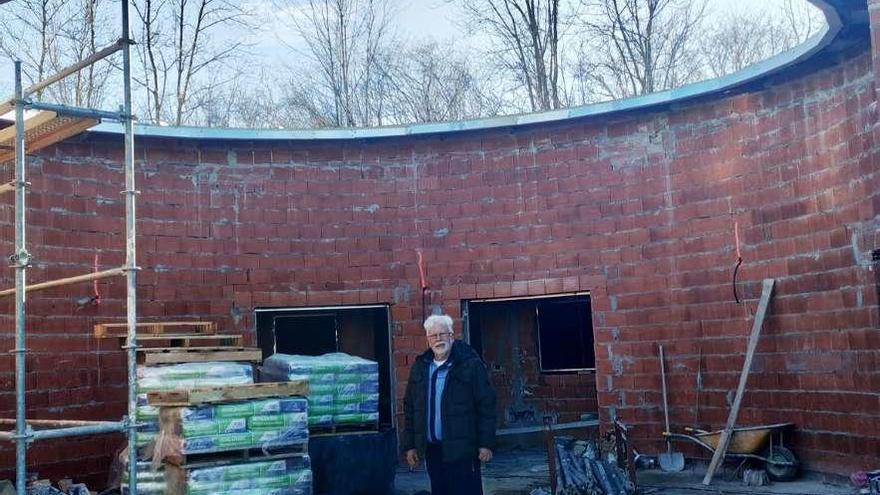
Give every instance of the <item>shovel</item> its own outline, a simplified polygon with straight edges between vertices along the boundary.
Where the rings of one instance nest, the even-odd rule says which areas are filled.
[[[658,458],[661,470],[665,472],[678,472],[684,470],[684,458],[682,453],[673,451],[670,437],[668,436],[670,432],[668,408],[664,353],[662,345],[659,345],[659,351],[661,372],[662,388],[662,395],[664,410],[667,453],[661,453]]]

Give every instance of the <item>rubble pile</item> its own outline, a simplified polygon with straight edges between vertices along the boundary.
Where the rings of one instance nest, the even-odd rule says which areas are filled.
[[[554,439],[555,456],[555,464],[557,495],[631,495],[635,493],[635,487],[628,477],[625,471],[618,466],[616,455],[612,453],[607,454],[603,460],[595,444],[589,441],[560,436]]]

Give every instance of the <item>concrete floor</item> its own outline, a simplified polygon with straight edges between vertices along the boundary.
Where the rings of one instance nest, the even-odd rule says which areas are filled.
[[[850,495],[857,493],[855,489],[830,483],[816,479],[802,479],[794,482],[776,483],[766,487],[752,488],[744,486],[740,480],[726,481],[725,477],[732,476],[731,469],[716,476],[711,487],[701,485],[702,471],[691,468],[679,473],[663,473],[659,471],[639,471],[639,494],[650,495]],[[531,490],[538,487],[549,488],[549,475],[546,452],[539,450],[515,450],[497,453],[493,461],[485,465],[483,471],[484,495],[528,495]],[[422,464],[418,469],[412,472],[405,468],[398,469],[395,484],[399,495],[411,495],[421,490],[430,490],[427,475]]]

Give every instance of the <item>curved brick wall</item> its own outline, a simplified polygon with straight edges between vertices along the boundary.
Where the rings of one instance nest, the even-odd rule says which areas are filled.
[[[591,291],[597,342],[599,409],[604,421],[616,414],[632,426],[639,450],[656,451],[662,422],[656,343],[665,343],[669,360],[672,420],[676,426],[724,424],[763,277],[779,281],[740,416],[741,423],[797,422],[794,447],[811,469],[843,473],[880,464],[880,344],[877,273],[872,269],[871,253],[880,247],[880,170],[876,129],[875,62],[868,48],[852,51],[835,64],[763,90],[651,112],[632,112],[599,119],[422,137],[328,142],[227,142],[149,138],[137,142],[139,205],[139,317],[197,316],[219,320],[228,332],[253,332],[253,307],[391,303],[399,397],[411,358],[423,348],[418,280],[415,249],[424,250],[432,301],[458,317],[460,299]],[[38,262],[33,282],[91,271],[96,248],[101,269],[122,264],[121,138],[94,134],[69,141],[30,161],[30,244]],[[92,285],[49,291],[29,296],[29,408],[31,417],[113,419],[124,413],[124,355],[114,344],[91,338],[91,324],[124,314],[122,281],[100,282],[101,304],[90,304]],[[91,480],[102,481],[110,454],[123,443],[118,436],[37,445],[29,458],[43,477],[91,473]],[[12,356],[0,354],[0,413],[13,417]],[[739,224],[744,261],[739,278],[745,304],[733,302],[734,222]],[[12,214],[8,196],[0,210],[1,252],[11,252]],[[13,328],[11,301],[3,300],[4,328]],[[12,450],[0,451],[0,467],[13,467]],[[696,395],[696,375],[702,354],[703,392]],[[12,349],[12,331],[3,331],[0,347]],[[588,396],[592,384],[578,384]]]

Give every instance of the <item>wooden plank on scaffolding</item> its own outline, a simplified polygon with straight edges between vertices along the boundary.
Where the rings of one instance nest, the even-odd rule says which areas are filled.
[[[719,442],[703,480],[703,485],[710,485],[716,471],[723,461],[727,451],[745,390],[752,363],[762,328],[774,290],[775,279],[764,279],[763,283],[762,294],[756,314],[748,344],[746,355],[735,397],[729,415],[727,423],[721,434]]]
[[[0,184],[0,194],[7,192],[10,192],[15,190],[15,188],[16,184],[14,180],[9,182]]]
[[[212,321],[157,321],[155,322],[140,322],[136,324],[137,334],[140,338],[141,335],[171,335],[190,334],[206,335],[215,334],[216,330],[216,323]],[[102,323],[94,325],[94,335],[98,338],[104,338],[127,337],[127,323]]]
[[[25,138],[26,153],[31,153],[47,147],[85,131],[99,123],[97,119],[76,117],[61,115],[56,115],[53,119],[49,120],[26,131]],[[4,128],[1,132],[12,133],[12,137],[6,140],[0,140],[0,164],[15,159],[15,126]]]
[[[181,390],[158,391],[148,393],[148,401],[151,406],[186,406],[224,402],[278,397],[301,396],[307,396],[309,391],[308,380],[293,380],[288,382],[273,382],[200,388]]]
[[[0,117],[2,117],[6,114],[14,110],[15,106],[15,102],[14,98],[10,98],[6,100],[1,102],[0,103]],[[14,120],[14,117],[11,118]]]
[[[101,279],[115,276],[124,275],[125,269],[121,267],[98,272],[94,272],[89,274],[71,277],[45,282],[34,284],[26,287],[25,292],[29,293],[35,291],[83,282]],[[4,296],[15,295],[16,289],[14,288],[0,291],[0,297]]]
[[[190,348],[177,348],[172,351],[156,352],[151,352],[153,349],[143,350],[139,353],[138,360],[139,364],[149,365],[160,364],[176,364],[192,362],[208,362],[212,361],[235,362],[258,362],[262,361],[262,351],[258,348],[246,348],[239,350],[194,351]]]
[[[57,113],[50,111],[39,111],[25,116],[24,125],[25,132],[31,131],[37,127],[46,124],[57,117]],[[10,143],[14,144],[14,140],[16,135],[16,126],[13,125],[0,130],[0,143]]]

